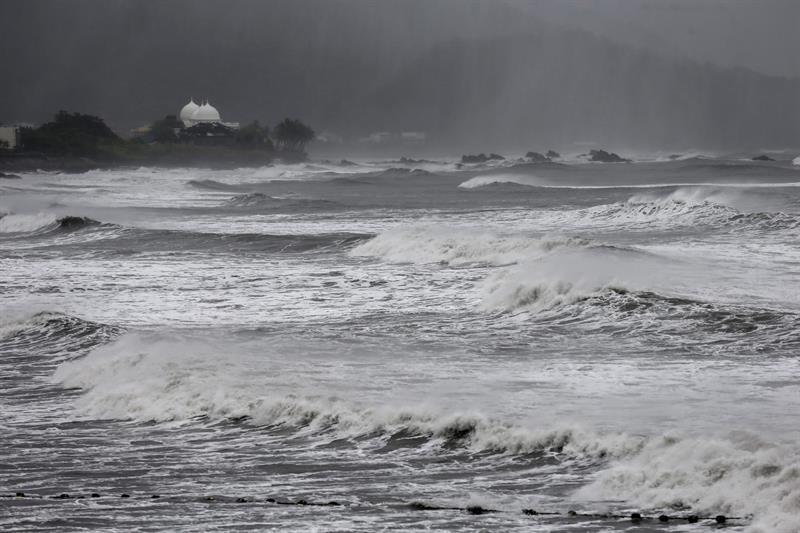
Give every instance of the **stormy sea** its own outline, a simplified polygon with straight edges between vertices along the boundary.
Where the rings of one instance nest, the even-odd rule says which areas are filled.
[[[800,168],[789,159],[773,162],[699,156],[616,164],[495,162],[462,166],[454,160],[375,160],[309,163],[228,170],[130,168],[71,174],[40,172],[0,181],[0,527],[4,531],[235,531],[706,531],[724,520],[727,531],[797,532],[800,527]]]

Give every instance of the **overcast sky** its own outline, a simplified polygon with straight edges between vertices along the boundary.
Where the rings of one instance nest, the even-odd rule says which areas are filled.
[[[589,138],[599,142],[704,143],[796,142],[800,101],[800,0],[385,0],[0,0],[0,47],[4,52],[0,93],[0,121],[44,121],[60,108],[97,114],[121,131],[176,112],[189,96],[211,98],[226,120],[274,122],[287,115],[310,121],[320,131],[351,138],[365,137],[375,132],[412,130],[458,145],[484,146],[488,137],[498,144],[579,141]],[[753,71],[736,74],[731,66]]]
[[[564,24],[587,29],[622,42],[687,56],[725,66],[739,66],[769,74],[800,77],[800,0],[567,0],[549,1],[521,0],[513,3],[538,16]]]

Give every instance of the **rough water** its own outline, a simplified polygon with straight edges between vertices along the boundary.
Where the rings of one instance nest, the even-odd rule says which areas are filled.
[[[690,157],[686,160],[611,164],[458,166],[451,162],[330,164],[316,163],[225,171],[144,168],[79,174],[37,173],[0,183],[0,454],[0,529],[11,531],[157,530],[184,531],[278,530],[295,531],[706,531],[717,514],[729,516],[727,530],[791,533],[800,529],[800,166]],[[626,518],[636,510],[646,517],[639,525]],[[470,515],[467,506],[497,511]]]

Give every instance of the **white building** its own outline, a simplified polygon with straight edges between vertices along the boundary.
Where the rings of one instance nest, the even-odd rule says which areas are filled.
[[[0,144],[3,144],[2,140],[3,141],[8,144],[7,149],[14,150],[17,146],[18,142],[19,128],[16,126],[0,126]]]
[[[221,124],[229,128],[238,129],[241,125],[237,122],[223,122],[220,115],[219,111],[207,101],[201,105],[196,104],[191,98],[189,102],[184,106],[179,113],[179,117],[186,127],[190,127],[199,124],[207,123],[208,124]]]

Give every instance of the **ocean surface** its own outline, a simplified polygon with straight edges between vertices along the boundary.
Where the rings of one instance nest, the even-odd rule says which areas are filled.
[[[789,160],[774,162],[694,157],[611,165],[580,163],[458,165],[453,161],[318,162],[233,170],[157,169],[98,170],[82,174],[32,173],[0,182],[0,522],[2,531],[612,531],[708,531],[718,514],[728,517],[726,531],[800,532],[800,168]]]

